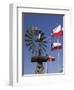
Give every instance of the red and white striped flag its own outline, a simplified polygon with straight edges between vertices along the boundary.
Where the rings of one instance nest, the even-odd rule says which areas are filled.
[[[55,57],[49,55],[48,57],[48,61],[55,61]]]
[[[52,43],[52,47],[51,45],[52,50],[55,50],[63,48],[62,47],[61,43],[57,42]]]
[[[53,29],[52,37],[53,36],[58,37],[63,36],[63,27],[62,29],[61,25],[59,25]]]

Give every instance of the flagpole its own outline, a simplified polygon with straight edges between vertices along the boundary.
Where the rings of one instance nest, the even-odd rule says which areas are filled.
[[[57,68],[58,66],[58,74],[59,72],[59,55],[60,57],[59,52],[59,47],[58,49],[58,53],[57,58],[58,62],[56,63],[58,63]],[[59,43],[59,38],[58,36],[57,43]]]

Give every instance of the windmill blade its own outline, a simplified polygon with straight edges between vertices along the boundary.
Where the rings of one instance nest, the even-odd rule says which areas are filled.
[[[44,52],[46,52],[46,48],[42,46],[43,47],[41,47]]]
[[[32,38],[29,38],[25,36],[24,39],[27,40],[25,39],[29,40],[32,40]]]
[[[27,47],[29,48],[28,49],[32,52],[33,46],[31,45]]]
[[[34,51],[35,47],[33,43],[27,47],[29,48],[29,49],[32,53],[33,55],[35,51],[35,49]]]
[[[26,43],[26,45],[27,47],[33,44],[31,43],[33,42],[30,42]]]
[[[30,35],[32,36],[33,32],[32,29],[28,29],[26,32]]]
[[[34,47],[35,49],[35,47],[33,43],[29,46],[29,50],[33,51],[32,50]]]
[[[29,50],[32,50],[33,46],[32,43],[29,47]]]
[[[26,42],[32,42],[32,40],[30,39],[25,39]]]
[[[44,54],[43,50],[44,49],[40,48],[40,53],[43,54]]]
[[[42,44],[43,46],[47,48],[47,45],[46,44]]]
[[[38,49],[35,49],[35,54],[37,57],[38,53]]]
[[[43,41],[39,44],[42,45],[47,45],[47,41]]]
[[[41,35],[44,36],[44,33],[42,32],[41,31]]]
[[[33,35],[33,31],[32,30],[28,30],[27,29],[26,34],[32,37]]]
[[[43,41],[43,43],[47,43],[47,41]]]
[[[25,37],[29,38],[32,38],[32,36],[27,33],[26,32]]]
[[[42,41],[46,39],[46,37],[45,36],[41,36],[41,39]]]
[[[32,54],[36,53],[35,52],[35,48],[32,49]]]

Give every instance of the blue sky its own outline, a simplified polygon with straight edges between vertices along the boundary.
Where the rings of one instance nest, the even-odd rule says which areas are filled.
[[[33,14],[29,13],[31,14],[24,14],[23,18],[24,20],[23,19],[24,23],[23,21],[24,25],[23,23],[24,27],[23,25],[24,33],[25,33],[28,28],[28,27],[32,26],[36,26],[40,28],[45,34],[46,37],[50,37],[50,35],[53,29],[54,28],[60,24],[63,28],[63,15],[56,15],[58,14],[55,15],[51,14],[53,15],[49,14]],[[57,70],[63,70],[63,49],[60,49],[59,52],[59,60],[57,59],[58,57],[57,58],[58,52],[58,50],[56,50],[52,51],[51,48],[51,43],[49,42],[50,40],[49,38],[47,42],[48,42],[48,47],[46,52],[45,53],[49,55],[51,55],[55,57],[55,61],[53,62],[47,62],[48,73],[58,73],[59,71]],[[25,44],[25,41],[24,43],[24,60],[23,58],[24,62],[24,65],[23,63],[24,67],[24,74],[33,74],[36,68],[36,64],[38,63],[32,63],[31,60],[31,53],[28,49]],[[62,44],[63,46],[63,37],[59,38],[59,40]],[[51,38],[52,42],[56,41],[58,39],[56,38]],[[44,65],[45,68],[45,63],[43,63]]]

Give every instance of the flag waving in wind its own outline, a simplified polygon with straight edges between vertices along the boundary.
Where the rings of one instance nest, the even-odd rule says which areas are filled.
[[[53,29],[52,36],[58,37],[63,36],[63,27],[60,26],[62,25],[59,25]]]
[[[61,43],[59,42],[55,42],[51,44],[52,50],[55,50],[63,48],[62,47]]]

